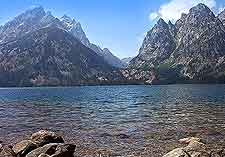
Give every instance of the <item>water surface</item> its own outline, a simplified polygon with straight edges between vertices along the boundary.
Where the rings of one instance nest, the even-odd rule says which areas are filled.
[[[78,145],[77,152],[77,156],[97,156],[97,154],[109,154],[112,156],[150,156],[157,157],[178,146],[177,141],[178,139],[189,136],[195,136],[203,138],[206,143],[213,147],[218,146],[225,146],[224,142],[225,138],[225,85],[163,85],[161,86],[99,86],[83,87],[35,88],[4,88],[0,89],[0,140],[4,142],[14,143],[26,137],[35,131],[42,129],[49,129],[58,132],[63,135],[68,142],[73,142]]]

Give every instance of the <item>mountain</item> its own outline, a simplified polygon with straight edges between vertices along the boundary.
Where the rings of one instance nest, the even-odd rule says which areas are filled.
[[[148,32],[139,51],[139,55],[131,61],[129,67],[138,69],[154,71],[156,76],[152,83],[207,83],[225,83],[225,27],[223,24],[224,15],[223,11],[217,18],[214,14],[205,4],[199,4],[191,9],[188,14],[182,14],[181,18],[174,24],[170,22],[166,23],[163,19],[159,19],[155,26]]]
[[[102,54],[104,55],[102,55],[107,62],[111,65],[118,68],[125,68],[127,64],[123,63],[121,60],[111,53],[111,52],[108,48],[104,48],[102,51]]]
[[[45,12],[42,7],[35,8],[24,13],[18,16],[11,21],[0,27],[0,86],[32,86],[55,85],[72,85],[95,84],[159,84],[182,83],[225,83],[225,10],[217,16],[205,5],[201,3],[190,9],[189,13],[180,15],[182,17],[173,24],[170,20],[167,24],[163,19],[159,19],[155,25],[147,34],[139,51],[139,54],[130,61],[128,66],[116,57],[106,48],[102,49],[98,46],[90,42],[82,28],[80,23],[65,15],[59,19],[55,17],[49,12]]]
[[[134,58],[132,57],[129,57],[125,58],[121,59],[121,60],[125,65],[129,65],[130,61]]]
[[[11,21],[5,24],[4,26],[0,27],[0,43],[10,41],[20,36],[33,31],[36,30],[46,27],[52,26],[56,26],[69,32],[87,47],[91,49],[96,53],[104,58],[106,62],[110,64],[115,67],[120,68],[124,67],[124,66],[121,60],[115,56],[107,49],[107,54],[104,49],[102,49],[98,46],[90,42],[82,28],[81,24],[73,19],[72,19],[66,15],[63,16],[59,19],[55,17],[50,13],[52,12],[45,12],[44,8],[42,7],[38,7],[33,9],[32,9],[25,12],[15,18]]]
[[[218,17],[223,24],[224,26],[225,24],[225,10],[224,10],[220,13],[219,13]]]
[[[11,41],[6,43],[0,44],[0,86],[32,86],[55,85],[77,85],[90,83],[94,82],[95,83],[99,81],[96,75],[101,72],[105,72],[113,70],[113,68],[97,55],[93,51],[82,44],[75,38],[70,34],[64,30],[57,27],[46,27],[33,32],[27,34],[16,40]]]
[[[106,78],[105,74],[117,70],[111,65],[100,55],[83,44],[86,39],[82,38],[78,38],[73,34],[75,31],[79,34],[78,32],[83,33],[79,23],[75,22],[71,25],[67,24],[59,19],[52,16],[50,12],[46,13],[42,7],[35,8],[35,9],[29,10],[13,19],[13,20],[0,27],[0,86],[39,86],[72,85],[97,84],[108,81],[104,79]],[[116,77],[111,76],[107,77],[112,80],[117,78],[122,79],[120,75]]]
[[[139,51],[139,55],[132,60],[130,64],[140,68],[145,66],[152,67],[161,63],[166,59],[169,57],[170,53],[174,50],[175,46],[175,42],[174,42],[172,34],[171,35],[170,30],[168,25],[163,19],[159,19],[159,20],[155,26],[148,32]]]
[[[62,21],[63,28],[70,32],[72,34],[86,46],[94,51],[101,56],[111,65],[118,68],[123,68],[125,66],[120,59],[112,54],[108,48],[101,49],[100,47],[90,42],[85,33],[80,23],[78,22],[77,22],[66,15],[65,15],[59,19]]]

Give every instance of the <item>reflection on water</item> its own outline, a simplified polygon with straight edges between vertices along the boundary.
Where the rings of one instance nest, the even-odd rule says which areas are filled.
[[[217,145],[224,146],[225,134],[225,85],[170,85],[166,86],[122,86],[82,87],[60,88],[18,88],[0,89],[0,141],[15,142],[35,131],[45,128],[60,132],[65,136],[67,141],[78,143],[78,148],[77,155],[92,154],[100,151],[108,153],[114,156],[118,155],[159,156],[172,149],[177,145],[177,139],[189,136],[197,136],[202,138],[213,147]]]

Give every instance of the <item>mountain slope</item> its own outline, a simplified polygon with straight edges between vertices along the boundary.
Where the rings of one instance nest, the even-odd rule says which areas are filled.
[[[72,34],[80,41],[86,46],[94,51],[99,55],[103,57],[106,61],[107,62],[111,65],[118,68],[122,68],[125,67],[125,66],[121,60],[117,57],[112,54],[108,48],[101,49],[100,47],[90,42],[85,33],[80,23],[78,22],[77,22],[66,15],[64,15],[64,16],[60,18],[61,22],[62,22],[63,28],[70,32]]]
[[[222,18],[222,14],[216,17],[210,9],[205,4],[200,4],[190,9],[189,14],[182,14],[181,18],[173,25],[170,21],[167,25],[161,18],[158,22],[148,33],[139,52],[139,55],[131,61],[129,67],[132,68],[153,69],[157,76],[156,77],[155,81],[160,83],[184,83],[186,82],[195,83],[216,82],[225,83],[225,28],[221,20]]]
[[[224,9],[221,13],[220,12],[218,16],[217,16],[223,24],[224,26],[225,24],[225,11]]]
[[[120,59],[115,56],[109,51],[105,54],[104,50],[94,44],[90,43],[90,42],[86,36],[85,32],[84,32],[80,23],[73,20],[69,17],[65,15],[61,18],[59,19],[55,17],[49,12],[44,12],[46,11],[42,7],[38,7],[27,11],[16,17],[11,21],[7,23],[3,26],[0,29],[0,43],[1,43],[13,40],[18,37],[22,36],[27,33],[29,33],[33,31],[47,27],[55,26],[57,27],[65,30],[72,34],[75,37],[82,43],[87,47],[91,49],[96,53],[101,56],[110,64],[115,67],[116,67],[120,68],[124,66]]]
[[[67,32],[57,27],[47,27],[37,31],[29,33],[22,37],[10,42],[4,43],[0,45],[0,86],[32,86],[55,85],[77,85],[90,83],[94,82],[98,82],[96,75],[102,72],[111,71],[113,68],[104,61],[104,59],[95,54],[93,51],[86,47],[70,34]]]
[[[168,25],[163,19],[159,19],[159,20],[155,26],[148,32],[139,51],[139,55],[132,60],[130,64],[132,65],[132,64],[139,68],[142,67],[146,66],[150,67],[154,67],[154,66],[159,64],[169,57],[174,49],[175,49],[175,42],[172,35],[171,36],[170,30]]]
[[[125,58],[121,59],[121,60],[125,65],[129,65],[130,61],[134,58],[132,57],[129,57]]]

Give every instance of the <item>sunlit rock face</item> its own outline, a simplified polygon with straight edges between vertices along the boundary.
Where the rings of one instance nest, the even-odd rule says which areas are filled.
[[[175,48],[175,42],[172,34],[171,34],[169,25],[162,19],[160,19],[157,23],[147,34],[139,51],[139,55],[131,61],[131,65],[134,64],[136,68],[137,67],[139,68],[145,66],[153,67],[159,64],[169,57]]]
[[[161,18],[157,23],[148,33],[144,40],[142,47],[140,49],[139,55],[131,61],[130,66],[132,68],[154,68],[157,74],[157,80],[167,80],[173,78],[172,83],[181,82],[225,82],[225,28],[223,24],[224,15],[223,11],[217,18],[214,14],[208,7],[203,4],[200,4],[190,9],[189,14],[182,14],[181,18],[173,25],[171,22],[165,23]]]

